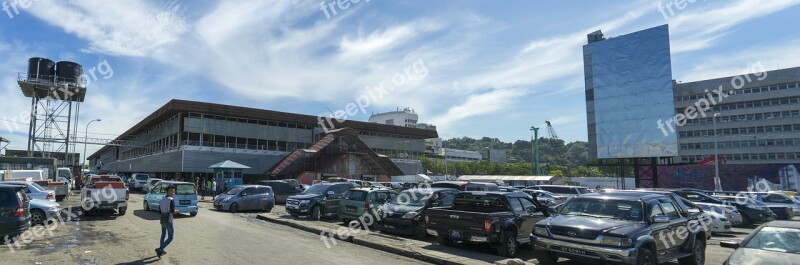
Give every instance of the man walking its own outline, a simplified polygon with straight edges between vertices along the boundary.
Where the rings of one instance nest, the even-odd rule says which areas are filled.
[[[208,192],[212,192],[212,182],[210,177],[206,182],[206,191]]]
[[[170,185],[167,190],[167,195],[160,201],[159,205],[161,216],[160,220],[162,231],[160,241],[160,247],[155,249],[155,251],[159,259],[160,259],[162,255],[167,255],[165,248],[172,242],[174,233],[173,220],[173,215],[180,212],[175,208],[174,200],[173,199],[175,191],[175,186]],[[168,235],[168,237],[165,241],[165,239]]]

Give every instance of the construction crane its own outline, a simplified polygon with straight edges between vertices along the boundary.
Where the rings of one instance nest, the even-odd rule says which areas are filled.
[[[549,121],[546,121],[546,123],[548,130],[549,137],[552,139],[559,139],[553,127]]]

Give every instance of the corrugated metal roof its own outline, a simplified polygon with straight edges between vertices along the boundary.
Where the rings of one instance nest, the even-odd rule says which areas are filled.
[[[222,162],[209,166],[210,169],[215,169],[219,168],[224,169],[248,169],[251,167],[229,160],[227,160]]]

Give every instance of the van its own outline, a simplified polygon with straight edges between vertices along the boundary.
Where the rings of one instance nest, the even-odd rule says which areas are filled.
[[[226,193],[219,195],[215,197],[213,205],[216,210],[230,211],[232,214],[243,210],[258,210],[270,213],[275,204],[275,200],[274,193],[271,187],[260,185],[239,185],[234,187]]]
[[[268,180],[264,181],[259,181],[255,184],[271,187],[274,194],[274,198],[276,203],[285,203],[287,198],[289,197],[303,192],[303,190],[294,186],[290,183],[286,182],[282,180]]]
[[[136,173],[135,173],[131,175],[130,182],[129,186],[131,190],[144,190],[144,187],[147,182],[148,179],[150,178],[148,174]]]
[[[192,216],[196,216],[199,210],[198,203],[198,197],[196,193],[194,184],[186,182],[168,181],[160,181],[144,196],[143,209],[146,211],[154,210],[155,211],[159,211],[159,204],[161,200],[165,196],[169,186],[175,186],[176,190],[173,199],[175,204],[175,208],[182,213],[188,213]]]

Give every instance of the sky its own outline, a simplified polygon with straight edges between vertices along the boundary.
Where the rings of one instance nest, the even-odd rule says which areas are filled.
[[[530,138],[530,126],[542,127],[549,120],[560,138],[568,142],[587,140],[582,54],[587,34],[600,29],[608,38],[669,23],[673,78],[684,82],[736,75],[758,62],[768,70],[800,66],[800,28],[798,24],[800,0],[546,1],[417,1],[352,0],[335,2],[275,0],[249,1],[110,1],[4,0],[0,12],[0,90],[0,136],[12,140],[9,149],[26,149],[29,102],[20,92],[16,76],[26,71],[28,57],[43,57],[58,61],[67,60],[82,63],[85,72],[95,70],[89,81],[86,101],[82,104],[78,131],[83,135],[87,121],[100,119],[87,130],[90,138],[114,138],[172,99],[192,100],[314,115],[350,111],[346,119],[366,121],[370,114],[409,107],[419,114],[419,121],[436,125],[440,137],[498,138],[506,142]],[[89,154],[101,146],[89,146]]]

